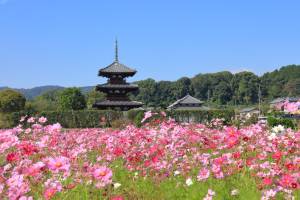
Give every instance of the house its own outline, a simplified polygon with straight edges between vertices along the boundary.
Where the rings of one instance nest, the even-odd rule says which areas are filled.
[[[255,115],[259,116],[260,112],[258,108],[254,107],[250,107],[242,109],[239,111],[239,115],[240,119],[247,119],[254,115]]]
[[[198,99],[193,97],[188,94],[184,97],[176,101],[167,108],[169,110],[208,110],[211,108],[204,106],[203,107],[204,102],[199,100]]]
[[[277,98],[273,100],[270,102],[270,106],[271,108],[275,108],[277,106],[286,102],[290,102],[288,103],[300,101],[300,97],[279,97],[281,98]]]

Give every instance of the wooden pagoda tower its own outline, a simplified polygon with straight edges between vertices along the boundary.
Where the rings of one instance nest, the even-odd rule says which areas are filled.
[[[107,83],[96,86],[96,91],[104,92],[106,95],[106,100],[94,103],[93,107],[100,109],[107,109],[120,110],[125,111],[134,108],[142,107],[143,103],[135,101],[131,101],[128,96],[128,92],[138,91],[138,85],[126,83],[126,78],[134,76],[137,71],[126,66],[120,63],[118,59],[118,44],[116,39],[115,50],[115,59],[113,63],[104,68],[100,69],[98,75],[104,77],[108,78]]]

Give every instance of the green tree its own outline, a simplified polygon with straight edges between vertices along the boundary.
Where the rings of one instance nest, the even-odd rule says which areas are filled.
[[[143,102],[144,103],[148,106],[153,107],[151,106],[155,106],[156,102],[155,101],[155,97],[154,99],[156,92],[157,94],[157,85],[155,81],[156,80],[151,79],[147,79],[145,80],[144,80],[136,82],[136,85],[137,83],[139,87],[139,91],[138,92],[133,94],[133,98],[132,99]]]
[[[59,96],[58,101],[59,108],[62,110],[80,110],[86,108],[87,105],[86,102],[85,96],[81,93],[80,89],[76,88],[67,88],[62,91]]]
[[[58,101],[61,90],[52,90],[46,92],[32,100],[28,106],[30,105],[34,110],[39,111],[53,111],[57,110],[58,106]]]
[[[6,113],[15,112],[23,110],[26,102],[26,98],[20,93],[16,91],[9,89],[1,91],[0,92],[0,111]]]
[[[296,96],[300,95],[300,78],[296,79],[291,80],[285,84],[284,89],[284,90],[288,96]]]
[[[87,106],[90,110],[92,108],[93,104],[97,101],[99,101],[104,100],[105,96],[105,94],[104,93],[93,90],[91,91],[90,92],[86,94],[87,104]]]

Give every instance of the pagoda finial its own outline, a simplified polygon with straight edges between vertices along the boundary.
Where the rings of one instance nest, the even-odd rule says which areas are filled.
[[[115,62],[118,62],[118,42],[116,38],[115,43]]]

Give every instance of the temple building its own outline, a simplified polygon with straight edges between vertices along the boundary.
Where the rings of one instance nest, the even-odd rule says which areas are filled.
[[[106,94],[106,100],[94,103],[93,107],[100,109],[107,109],[120,110],[125,111],[134,108],[142,107],[143,103],[135,101],[131,101],[128,96],[128,92],[138,91],[138,85],[126,83],[126,77],[131,77],[135,75],[137,71],[126,66],[120,63],[118,57],[118,45],[116,40],[115,51],[115,59],[113,63],[104,68],[100,69],[98,75],[104,77],[108,78],[107,83],[96,86],[96,91],[102,92]]]
[[[186,96],[176,101],[172,104],[169,107],[168,105],[168,110],[209,110],[209,107],[203,106],[204,102],[197,99],[193,97],[188,94]]]

